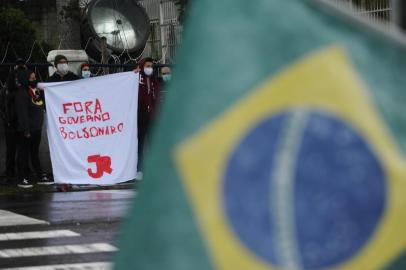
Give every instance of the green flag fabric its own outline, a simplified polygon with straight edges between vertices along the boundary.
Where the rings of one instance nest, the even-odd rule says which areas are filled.
[[[406,220],[406,116],[404,104],[406,100],[406,44],[398,33],[384,35],[329,7],[325,1],[278,0],[194,0],[191,6],[183,43],[167,98],[154,131],[146,162],[145,179],[140,185],[137,197],[124,224],[119,243],[120,252],[115,257],[115,269],[156,270],[184,270],[340,269],[368,270],[377,269],[405,269],[406,233],[404,233]]]

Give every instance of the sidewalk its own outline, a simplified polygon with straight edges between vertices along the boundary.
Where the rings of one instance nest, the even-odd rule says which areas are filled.
[[[0,176],[0,195],[20,193],[42,193],[65,192],[76,192],[81,191],[100,190],[123,189],[136,189],[136,181],[130,181],[114,185],[109,186],[89,185],[76,185],[56,184],[48,186],[44,186],[34,185],[34,188],[25,189],[17,187],[16,184],[12,185],[8,184],[4,184],[5,177]],[[69,188],[64,190],[65,186],[69,186]]]

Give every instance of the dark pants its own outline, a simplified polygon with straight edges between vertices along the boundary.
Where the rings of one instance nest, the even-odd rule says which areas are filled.
[[[14,176],[15,174],[16,154],[18,139],[18,133],[15,128],[7,125],[5,125],[5,133],[6,153],[6,175],[9,176]]]
[[[145,145],[148,140],[149,134],[150,121],[145,121],[145,118],[144,121],[138,121],[138,159],[137,170],[140,171],[142,170],[144,155],[144,149]]]
[[[30,131],[30,137],[28,138],[25,137],[22,132],[19,132],[19,141],[17,149],[17,162],[18,176],[20,180],[24,178],[28,178],[30,173],[29,161],[31,158],[31,163],[34,170],[38,177],[42,174],[42,170],[39,157],[39,148],[41,140],[41,136],[42,134],[41,130]]]

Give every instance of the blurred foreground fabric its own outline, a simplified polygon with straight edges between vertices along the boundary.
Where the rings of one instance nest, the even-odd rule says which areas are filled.
[[[401,39],[385,36],[316,1],[238,0],[197,0],[192,2],[184,43],[181,49],[169,94],[156,127],[146,166],[146,175],[122,233],[119,252],[115,259],[116,269],[162,269],[185,270],[222,269],[239,270],[282,269],[406,269],[405,255],[406,239],[406,166],[404,158],[406,147],[406,116],[404,104],[406,100],[406,50]]]

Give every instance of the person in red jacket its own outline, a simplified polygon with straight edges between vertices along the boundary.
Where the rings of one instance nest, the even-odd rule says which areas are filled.
[[[142,179],[141,166],[143,158],[144,147],[146,142],[148,139],[149,131],[152,124],[157,111],[157,107],[159,103],[160,88],[160,84],[157,77],[154,73],[153,60],[152,58],[144,58],[139,62],[140,74],[139,88],[138,99],[138,173],[139,171],[137,178],[138,180]]]

